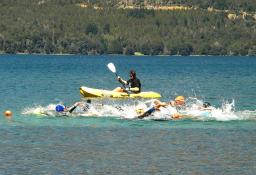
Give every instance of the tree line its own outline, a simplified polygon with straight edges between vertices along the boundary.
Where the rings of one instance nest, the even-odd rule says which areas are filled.
[[[136,51],[146,55],[256,55],[256,21],[253,17],[239,18],[232,20],[228,18],[226,12],[210,12],[202,8],[196,10],[178,11],[158,11],[143,9],[120,9],[116,7],[118,2],[108,0],[104,1],[90,0],[83,1],[79,0],[2,0],[0,3],[0,52],[13,54],[18,53],[59,54],[118,54],[133,55]],[[225,5],[219,5],[223,1],[217,0],[194,0],[188,1],[178,0],[171,3],[182,3],[202,5],[201,2],[214,2],[224,9]],[[250,10],[247,6],[237,0],[233,0],[234,3],[233,8],[242,8]],[[87,3],[89,7],[85,8],[80,7],[78,3]],[[155,1],[155,3],[170,4],[170,1]],[[94,8],[95,4],[103,8],[98,9]],[[144,4],[144,1],[135,1],[133,2]],[[252,0],[247,1],[248,5]]]

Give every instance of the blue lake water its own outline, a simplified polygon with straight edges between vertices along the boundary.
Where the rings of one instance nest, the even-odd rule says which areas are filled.
[[[2,115],[0,119],[0,158],[0,174],[255,174],[256,168],[256,57],[152,57],[106,56],[76,56],[1,55],[0,60],[0,76],[1,80],[0,93],[0,113],[10,109],[13,113],[12,119],[7,119]],[[135,69],[142,83],[143,91],[155,91],[163,94],[161,100],[168,101],[178,95],[183,95],[190,99],[197,99],[208,102],[222,111],[210,120],[174,120],[163,121],[124,119],[118,116],[84,117],[45,117],[24,113],[27,109],[32,110],[39,106],[45,106],[62,102],[69,105],[81,99],[79,92],[79,86],[85,86],[97,88],[112,89],[119,85],[113,74],[105,66],[110,62],[115,63],[118,73],[124,78],[128,78],[128,73],[131,68]],[[126,104],[115,100],[115,104]],[[233,107],[229,110],[225,105]]]

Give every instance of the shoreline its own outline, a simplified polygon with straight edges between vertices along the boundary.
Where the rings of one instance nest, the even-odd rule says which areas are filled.
[[[16,53],[12,54],[4,53],[0,53],[0,57],[2,55],[30,55],[47,56],[96,56],[123,56],[140,57],[150,57],[154,56],[159,57],[256,57],[256,55],[132,55],[114,54],[98,54],[92,55],[94,54],[89,55],[81,54],[60,54],[62,53],[53,54],[35,53]]]

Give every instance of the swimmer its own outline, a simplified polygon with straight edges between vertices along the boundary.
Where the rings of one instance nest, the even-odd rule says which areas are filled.
[[[140,119],[147,117],[153,113],[157,111],[160,111],[161,106],[162,107],[167,107],[169,106],[173,107],[177,108],[175,107],[180,107],[184,105],[185,103],[185,97],[183,96],[178,96],[175,98],[176,99],[169,102],[161,102],[160,100],[156,100],[152,103],[154,103],[153,107],[152,107],[142,114],[137,117]],[[183,117],[182,114],[181,114],[176,111],[177,112],[171,112],[173,113],[171,117],[174,119],[179,119]]]

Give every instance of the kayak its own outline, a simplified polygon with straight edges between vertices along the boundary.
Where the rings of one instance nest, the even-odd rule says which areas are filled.
[[[124,92],[117,92],[109,90],[97,89],[83,86],[81,87],[80,88],[80,92],[84,97],[91,98],[126,98],[160,98],[161,96],[161,94],[152,91],[136,93],[137,94],[133,93],[129,94]]]

